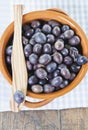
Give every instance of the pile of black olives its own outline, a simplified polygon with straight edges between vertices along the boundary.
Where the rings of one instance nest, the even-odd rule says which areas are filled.
[[[81,39],[71,27],[67,25],[64,25],[56,21],[52,20],[48,21],[36,20],[29,23],[27,23],[23,25],[22,30],[22,40],[25,58],[27,67],[28,75],[28,90],[30,90],[35,93],[50,93],[62,89],[72,82],[80,70],[81,66],[87,62],[88,62],[88,61],[87,57],[83,56],[82,55]],[[7,67],[10,74],[12,75],[11,64],[11,57],[13,41],[13,37],[12,35],[8,42],[5,53]]]

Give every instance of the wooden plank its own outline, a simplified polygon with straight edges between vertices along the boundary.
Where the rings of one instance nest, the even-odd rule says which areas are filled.
[[[12,123],[13,118],[12,114],[8,112],[4,112],[6,113],[0,113],[1,120],[1,124],[0,125],[1,125],[1,129],[0,130],[7,130],[5,129],[10,130],[9,128],[12,128],[13,122]]]
[[[61,126],[61,130],[88,130],[88,109],[84,109],[80,108],[81,109],[76,109],[62,110],[61,113],[61,121],[60,122]]]
[[[32,111],[29,113],[30,112],[25,112],[25,118],[27,118],[27,116],[29,120],[27,120],[25,119],[24,126],[23,130],[29,130],[29,128],[32,130],[61,130],[58,128],[60,128],[59,124],[60,122],[60,118],[59,118],[58,117],[58,112],[56,111]],[[60,117],[60,114],[59,116]]]
[[[57,111],[45,111],[41,110],[43,111],[26,111],[17,113],[9,112],[0,113],[0,117],[2,118],[0,121],[1,122],[3,123],[0,124],[2,128],[0,130],[30,130],[28,129],[33,130],[60,130],[60,113]]]
[[[16,113],[8,112],[0,113],[0,130],[30,130],[28,129],[33,130],[88,130],[88,108],[86,109],[73,109],[57,111],[27,111]]]

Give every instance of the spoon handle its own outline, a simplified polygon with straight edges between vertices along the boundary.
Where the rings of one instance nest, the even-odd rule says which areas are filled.
[[[25,59],[23,51],[22,40],[22,16],[23,6],[21,5],[15,5],[14,8],[14,38],[13,42],[12,55],[11,59],[12,65],[12,90],[11,103],[11,107],[12,111],[17,112],[19,111],[20,107],[21,106],[25,103],[21,103],[19,106],[14,100],[14,96],[13,96],[16,91],[18,90],[23,92],[24,96],[25,98],[26,97],[27,85],[27,70],[26,66]],[[24,102],[25,100],[25,99],[24,97]]]

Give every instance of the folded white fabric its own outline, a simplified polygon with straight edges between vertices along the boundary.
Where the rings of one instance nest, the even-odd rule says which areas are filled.
[[[71,1],[65,0],[31,0],[33,1],[25,0],[18,0],[14,2],[14,0],[9,0],[11,1],[2,0],[4,1],[0,1],[0,36],[1,36],[3,32],[8,25],[12,20],[13,19],[12,14],[12,8],[13,4],[18,3],[23,3],[25,7],[24,12],[25,13],[36,10],[39,10],[51,8],[60,8],[66,11],[69,15],[70,16],[80,25],[86,34],[87,36],[88,32],[88,4],[87,0],[83,1],[85,0],[69,0]],[[86,75],[77,87],[68,93],[63,96],[59,97],[55,99],[50,103],[49,104],[39,108],[34,109],[23,107],[22,110],[44,110],[49,109],[49,110],[53,109],[56,110],[69,108],[84,107],[88,107],[88,97],[87,99],[88,93],[88,72]],[[10,111],[10,107],[9,103],[11,91],[11,87],[10,86],[6,80],[0,72],[0,111]],[[35,100],[31,98],[31,101],[33,101]]]

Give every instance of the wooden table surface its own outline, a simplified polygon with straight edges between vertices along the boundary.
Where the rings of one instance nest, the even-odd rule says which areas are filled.
[[[44,110],[38,111],[25,111],[17,113],[9,112],[4,112],[0,113],[0,130],[88,130],[88,108],[82,108],[78,109],[71,109],[55,111],[54,110],[50,111],[51,110],[47,111],[42,111]]]

